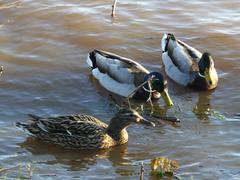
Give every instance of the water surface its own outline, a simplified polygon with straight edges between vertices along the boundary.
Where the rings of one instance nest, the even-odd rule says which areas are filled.
[[[240,58],[240,4],[238,0],[228,1],[208,1],[200,0],[192,1],[160,0],[138,1],[124,0],[117,3],[116,19],[112,20],[110,16],[112,2],[104,0],[99,1],[57,0],[22,0],[17,6],[0,10],[0,64],[4,66],[5,70],[0,80],[0,148],[0,167],[12,167],[30,162],[35,167],[34,179],[103,179],[138,179],[140,161],[145,163],[146,172],[149,171],[148,161],[155,157],[162,156],[178,160],[181,166],[178,174],[185,179],[240,179],[240,154],[239,117],[233,115],[239,113],[240,99],[239,90]],[[176,115],[182,122],[179,127],[164,123],[153,129],[134,125],[129,128],[129,143],[123,146],[103,151],[71,151],[44,144],[30,138],[23,132],[14,126],[15,121],[25,121],[29,113],[37,114],[42,116],[81,113],[91,114],[108,122],[117,109],[109,93],[100,87],[98,83],[90,74],[90,70],[85,61],[88,52],[96,48],[113,52],[134,59],[150,69],[164,73],[161,58],[160,42],[162,34],[168,32],[172,32],[181,40],[193,46],[201,51],[209,51],[213,56],[219,76],[219,85],[217,89],[211,92],[195,92],[181,87],[169,80],[169,91],[176,105],[180,106],[182,110],[176,107],[170,110],[165,109],[162,99],[157,105],[163,115]],[[6,4],[14,1],[4,0],[0,4]],[[146,173],[146,179],[152,178]],[[227,117],[222,120],[221,116]]]

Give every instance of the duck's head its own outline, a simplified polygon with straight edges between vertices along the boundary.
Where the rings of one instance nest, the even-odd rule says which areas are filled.
[[[205,77],[207,85],[209,86],[213,86],[216,82],[217,80],[217,76],[216,71],[214,67],[214,62],[210,54],[211,53],[205,52],[202,56],[198,64],[199,68],[199,70],[200,76]]]
[[[173,103],[168,93],[167,80],[165,80],[161,73],[155,72],[150,72],[144,79],[145,81],[152,77],[152,81],[151,79],[150,84],[153,92],[153,96],[156,91],[158,95],[160,93],[167,106],[173,107]],[[150,92],[150,88],[148,83],[143,86],[144,90]]]
[[[136,110],[130,109],[122,109],[112,118],[108,128],[110,131],[114,131],[121,130],[128,126],[132,123],[142,124],[155,127],[154,126],[156,125],[154,123],[147,120],[140,115]]]

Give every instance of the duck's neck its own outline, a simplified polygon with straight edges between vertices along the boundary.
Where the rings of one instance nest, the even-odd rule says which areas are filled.
[[[126,129],[129,126],[127,125],[123,125],[119,123],[118,123],[117,119],[115,119],[113,118],[110,123],[107,129],[106,128],[106,133],[114,139],[115,141],[120,143],[121,144],[127,142],[128,138],[128,135]]]
[[[190,87],[197,90],[207,90],[207,85],[208,87],[206,80],[204,76],[199,73],[196,73],[195,77],[192,82],[193,83],[189,84],[189,88]]]
[[[217,80],[217,75],[216,77],[214,76],[212,85],[209,85],[206,80],[205,76],[201,75],[203,74],[197,73],[196,73],[194,78],[192,82],[192,84],[191,82],[188,86],[191,88],[198,90],[210,90],[215,88],[217,84],[218,78]]]

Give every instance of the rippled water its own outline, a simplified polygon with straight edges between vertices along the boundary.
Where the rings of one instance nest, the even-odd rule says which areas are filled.
[[[30,163],[35,167],[34,174],[34,179],[103,179],[138,179],[140,162],[145,162],[146,179],[150,178],[148,162],[154,157],[163,156],[178,160],[180,164],[179,176],[186,179],[240,179],[240,137],[239,133],[240,117],[233,114],[239,113],[240,98],[239,91],[240,83],[239,79],[240,71],[240,5],[239,0],[225,1],[208,1],[200,0],[192,1],[160,0],[138,1],[125,0],[118,2],[115,20],[110,17],[112,1],[48,0],[35,1],[31,0],[23,0],[15,6],[7,8],[0,8],[0,65],[4,66],[5,70],[0,80],[0,167],[14,167],[20,164]],[[13,126],[16,121],[26,121],[28,112],[42,116],[78,113],[90,114],[100,118],[107,122],[117,110],[113,100],[105,90],[100,87],[97,81],[93,79],[85,62],[87,54],[90,50],[97,48],[114,52],[120,55],[134,59],[143,64],[148,68],[164,72],[161,61],[160,40],[164,32],[174,32],[177,37],[202,51],[208,51],[212,53],[219,76],[219,87],[212,92],[194,92],[181,87],[169,80],[169,89],[175,103],[181,107],[181,111],[176,107],[170,110],[160,107],[161,114],[174,115],[183,120],[179,127],[164,123],[153,129],[139,126],[131,126],[128,130],[130,139],[128,144],[108,150],[88,152],[82,151],[68,151],[55,146],[46,145],[27,137],[25,133]],[[0,2],[0,7],[14,1],[5,0]]]

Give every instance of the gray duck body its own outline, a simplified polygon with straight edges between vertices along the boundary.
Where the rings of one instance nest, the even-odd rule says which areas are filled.
[[[174,34],[164,34],[162,40],[162,59],[165,69],[167,75],[173,80],[179,84],[185,86],[198,90],[208,90],[216,88],[218,82],[218,78],[217,73],[214,67],[214,63],[209,53],[203,53],[203,54],[194,48],[179,40],[175,38]],[[206,69],[208,69],[208,75],[205,74]]]

